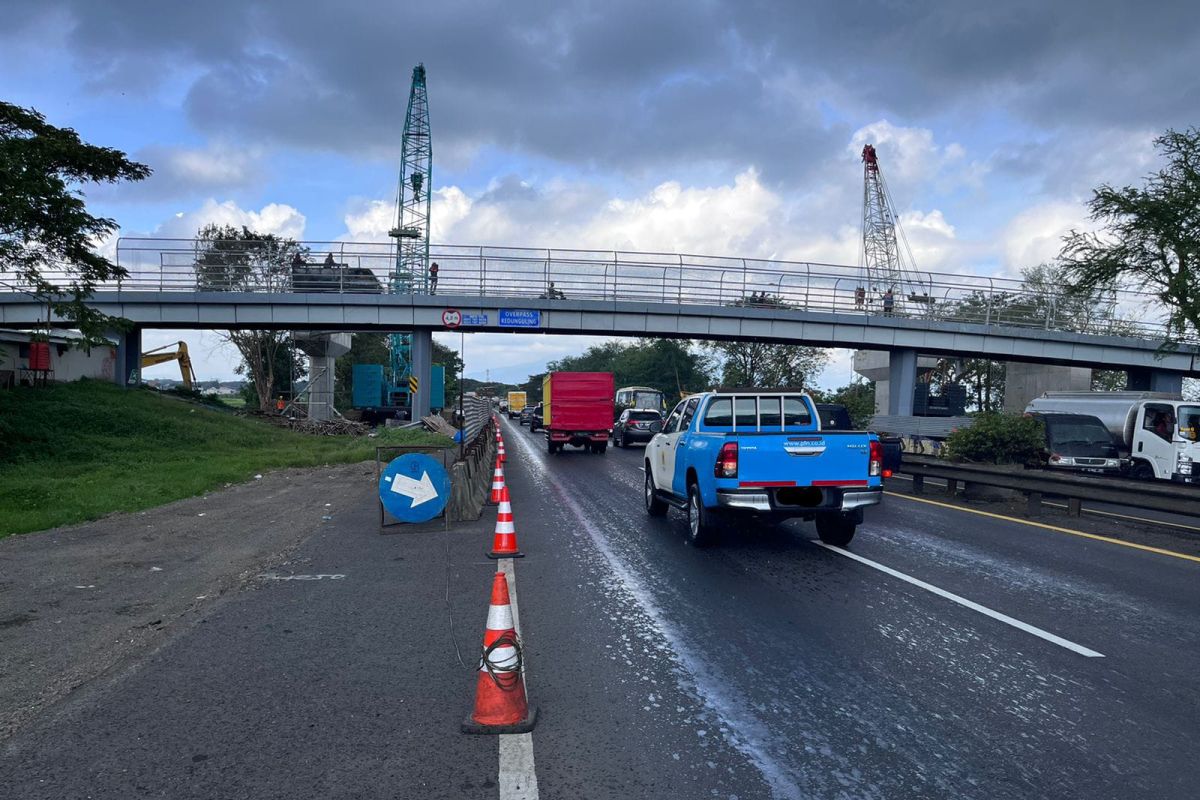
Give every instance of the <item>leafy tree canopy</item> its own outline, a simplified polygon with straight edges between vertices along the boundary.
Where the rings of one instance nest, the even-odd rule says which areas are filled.
[[[73,129],[51,126],[38,111],[0,101],[0,274],[13,274],[16,283],[47,302],[52,312],[78,326],[88,342],[96,343],[105,329],[123,326],[116,320],[85,306],[85,300],[99,283],[123,277],[126,271],[93,250],[97,242],[119,229],[115,220],[95,216],[87,212],[81,184],[143,180],[152,173],[150,167],[130,160],[119,150],[84,143]]]
[[[1092,220],[1101,224],[1103,235],[1074,231],[1066,237],[1060,258],[1079,287],[1086,289],[1106,288],[1121,284],[1157,294],[1168,314],[1168,344],[1200,335],[1200,129],[1190,128],[1182,132],[1169,130],[1153,142],[1166,163],[1159,171],[1147,177],[1143,187],[1115,188],[1105,183],[1095,190],[1089,204]]]

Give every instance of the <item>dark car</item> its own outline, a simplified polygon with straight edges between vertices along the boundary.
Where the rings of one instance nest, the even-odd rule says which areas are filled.
[[[621,447],[634,442],[648,443],[662,428],[663,419],[660,411],[644,409],[624,409],[614,425],[613,434],[613,442],[615,447]]]
[[[531,408],[528,424],[531,432],[536,431],[543,427],[543,403],[540,402]]]
[[[533,410],[532,406],[526,405],[519,413],[518,421],[520,425],[524,425],[529,424]]]
[[[1049,412],[1029,414],[1042,422],[1045,429],[1045,448],[1039,461],[1039,466],[1071,471],[1113,475],[1119,473],[1121,465],[1119,453],[1110,433],[1101,420],[1093,415]]]

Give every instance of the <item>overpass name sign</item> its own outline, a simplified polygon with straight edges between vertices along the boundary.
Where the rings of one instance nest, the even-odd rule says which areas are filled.
[[[508,327],[531,328],[540,327],[540,310],[534,309],[500,309],[498,323],[499,327]]]

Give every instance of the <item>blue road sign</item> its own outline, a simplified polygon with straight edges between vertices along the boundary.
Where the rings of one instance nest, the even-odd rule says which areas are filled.
[[[464,313],[462,317],[462,325],[467,326],[485,326],[489,324],[488,313],[480,313],[476,314],[468,313]]]
[[[540,327],[540,310],[534,309],[500,309],[498,323],[499,327]]]
[[[397,457],[388,464],[381,474],[379,485],[379,495],[385,510],[398,520],[411,523],[428,521],[442,512],[450,496],[450,479],[446,470],[438,461],[427,455],[410,453]]]

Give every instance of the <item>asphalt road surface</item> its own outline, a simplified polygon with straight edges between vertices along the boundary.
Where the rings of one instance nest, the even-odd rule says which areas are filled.
[[[380,536],[369,482],[280,563],[271,564],[120,668],[81,687],[19,729],[0,749],[0,797],[224,797],[869,798],[1191,798],[1200,784],[1200,561],[1179,546],[1180,556],[1093,538],[895,494],[873,509],[846,553],[819,546],[810,522],[728,532],[718,547],[697,550],[684,544],[682,513],[651,520],[642,509],[642,448],[548,456],[543,440],[505,420],[508,480],[523,559],[514,562],[530,697],[541,710],[527,762],[537,788],[505,780],[504,742],[457,732],[471,697],[493,563],[485,559],[493,522]],[[1053,525],[1106,536],[1119,520],[1086,518]]]

